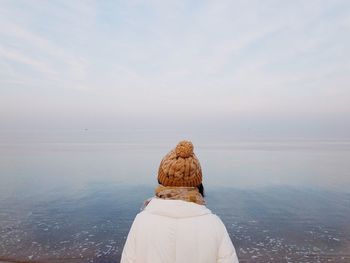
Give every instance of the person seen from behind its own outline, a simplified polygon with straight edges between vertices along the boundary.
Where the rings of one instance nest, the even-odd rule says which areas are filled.
[[[235,263],[239,263],[235,249],[224,225],[220,218],[205,207],[204,192],[202,181],[202,173],[199,161],[193,151],[193,144],[188,141],[182,141],[162,159],[158,173],[158,181],[159,185],[155,190],[155,196],[145,202],[145,207],[136,217],[131,227],[122,254],[121,263]]]

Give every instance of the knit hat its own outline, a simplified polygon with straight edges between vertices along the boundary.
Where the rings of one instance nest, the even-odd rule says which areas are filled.
[[[159,167],[158,176],[158,182],[164,186],[172,186],[195,187],[202,183],[202,173],[199,161],[193,151],[193,144],[189,141],[182,141],[178,143],[175,149],[171,150],[162,160]]]

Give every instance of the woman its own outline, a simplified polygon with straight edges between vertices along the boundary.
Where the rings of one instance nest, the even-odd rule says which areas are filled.
[[[137,215],[132,225],[123,250],[121,262],[126,263],[132,262],[143,263],[206,263],[234,263],[238,262],[236,252],[225,227],[220,218],[205,207],[204,194],[202,182],[202,174],[200,164],[193,151],[193,144],[188,141],[182,141],[164,157],[160,164],[158,175],[159,186],[155,189],[155,197],[147,201],[144,210]]]

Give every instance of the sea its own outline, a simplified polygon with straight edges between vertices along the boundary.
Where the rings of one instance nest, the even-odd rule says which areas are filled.
[[[227,134],[223,136],[199,131],[187,134],[174,131],[96,130],[83,129],[79,130],[56,130],[0,131],[0,262],[97,262],[102,263],[119,262],[124,244],[130,227],[136,214],[140,212],[144,200],[154,195],[154,189],[157,185],[157,173],[160,161],[182,139],[191,140],[195,147],[194,151],[201,163],[207,207],[222,218],[235,246],[240,262],[350,262],[350,141],[330,139],[276,138],[238,138]]]

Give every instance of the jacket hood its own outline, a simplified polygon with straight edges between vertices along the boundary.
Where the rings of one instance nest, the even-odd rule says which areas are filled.
[[[213,213],[203,205],[199,205],[194,203],[180,200],[166,200],[158,198],[152,198],[144,210],[150,213],[157,215],[164,216],[172,218],[186,218],[200,216]]]

